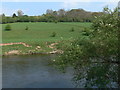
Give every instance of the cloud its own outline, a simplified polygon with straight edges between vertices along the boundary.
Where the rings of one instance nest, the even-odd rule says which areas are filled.
[[[104,7],[107,6],[111,9],[113,9],[117,7],[118,6],[118,2],[106,2],[100,6]]]
[[[78,2],[77,1],[79,0],[72,1],[74,0],[70,0],[68,1],[64,1],[62,5],[63,8],[67,9],[72,8],[76,8],[78,6]]]
[[[119,0],[98,0],[100,1],[96,0],[65,0],[67,1],[63,1],[62,7],[66,9],[75,8],[79,7],[78,6],[78,3],[83,2],[89,4],[95,2],[103,2],[105,3],[100,6],[105,7],[106,5],[115,7],[116,6],[117,6]]]

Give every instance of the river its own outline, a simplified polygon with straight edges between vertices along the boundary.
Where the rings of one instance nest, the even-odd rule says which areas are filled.
[[[50,65],[53,61],[56,55],[22,55],[20,56],[4,56],[2,59],[2,87],[5,88],[72,88],[76,87],[76,84],[79,87],[84,88],[85,85],[92,85],[87,87],[93,87],[91,88],[97,87],[104,87],[115,88],[119,87],[118,82],[118,65],[116,64],[114,64],[104,63],[105,64],[97,63],[90,64],[88,68],[88,64],[86,64],[87,66],[84,65],[85,69],[77,69],[75,73],[75,71],[76,70],[71,67],[67,67],[65,73],[62,72],[51,65]],[[72,79],[77,76],[79,78],[82,77],[80,81],[82,81],[79,83],[75,83],[76,82]],[[95,84],[93,85],[92,84],[95,82]],[[77,82],[80,80],[78,79],[78,81]],[[87,74],[87,78],[86,76]],[[90,71],[87,71],[88,70]],[[92,80],[94,81],[91,81]]]
[[[73,77],[73,70],[71,68],[67,68],[66,73],[62,73],[62,72],[56,69],[50,65],[49,64],[54,57],[54,55],[29,55],[25,56],[4,56],[2,59],[3,63],[2,72],[3,75],[2,80],[2,87],[5,88],[73,88],[74,86],[72,79]]]

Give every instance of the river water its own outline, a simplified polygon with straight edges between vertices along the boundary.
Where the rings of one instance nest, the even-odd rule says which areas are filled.
[[[2,72],[3,75],[2,80],[2,87],[5,88],[73,88],[74,86],[72,79],[73,77],[73,70],[71,68],[67,68],[67,69],[66,73],[62,73],[62,72],[56,69],[50,65],[48,65],[54,57],[54,55],[29,55],[27,56],[6,56],[2,58],[3,63]]]
[[[118,66],[117,64],[101,63],[96,63],[90,64],[89,67],[87,63],[85,67],[85,64],[83,69],[79,69],[75,72],[72,67],[67,67],[65,73],[62,72],[51,65],[50,65],[53,61],[56,55],[24,55],[26,56],[20,55],[22,56],[4,56],[2,59],[2,87],[5,88],[73,88],[77,86],[78,87],[84,88],[85,85],[89,85],[95,82],[95,83],[93,86],[89,86],[93,88],[96,87],[104,87],[115,88],[119,87],[118,82]],[[78,78],[82,77],[80,81],[81,81],[79,84],[79,80],[77,81],[78,83],[74,83],[76,82],[72,79],[77,76],[77,78]],[[86,70],[88,69],[89,71]],[[86,76],[87,74],[87,78]],[[92,80],[94,81],[91,81]]]

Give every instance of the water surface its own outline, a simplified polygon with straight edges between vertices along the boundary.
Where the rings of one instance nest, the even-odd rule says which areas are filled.
[[[2,68],[3,74],[3,78],[2,76],[3,82],[3,88],[72,88],[74,87],[72,79],[73,77],[73,72],[71,68],[68,68],[66,73],[63,73],[53,67],[49,65],[48,65],[54,57],[54,55],[30,55],[26,56],[11,56],[3,57],[3,70]]]
[[[63,73],[51,65],[48,65],[54,60],[55,56],[56,55],[29,55],[25,56],[7,56],[3,57],[2,63],[3,63],[2,73],[3,75],[2,79],[3,88],[73,88],[77,86],[77,87],[84,88],[87,84],[87,87],[95,88],[102,87],[116,88],[119,87],[118,82],[118,66],[117,64],[101,63],[95,63],[87,64],[75,70],[74,68],[74,71],[71,67],[67,67],[66,72],[67,73]],[[74,80],[73,82],[73,78],[76,79],[74,78],[78,79],[76,81]]]

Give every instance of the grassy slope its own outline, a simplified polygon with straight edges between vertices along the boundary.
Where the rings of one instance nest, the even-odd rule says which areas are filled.
[[[37,22],[35,23],[12,23],[10,24],[12,28],[12,30],[10,31],[4,31],[4,27],[5,29],[6,24],[3,24],[3,28],[1,29],[3,29],[2,36],[3,43],[20,42],[24,42],[28,44],[32,45],[32,47],[27,48],[22,45],[5,46],[3,46],[3,52],[6,52],[12,50],[21,50],[25,52],[27,52],[29,50],[34,50],[36,46],[40,45],[44,50],[41,50],[41,52],[44,52],[52,50],[48,48],[46,48],[45,42],[54,42],[64,40],[69,40],[69,39],[78,37],[80,34],[81,30],[84,30],[84,27],[90,27],[91,25],[91,23],[68,23],[70,22],[62,23],[56,23],[58,24],[52,23]],[[57,34],[56,37],[50,37],[50,35],[54,32],[58,33]],[[75,32],[70,32],[70,31],[73,26],[74,28]],[[29,28],[29,30],[25,30],[26,26],[30,27]],[[35,52],[37,52],[36,50]],[[40,52],[39,50],[38,52]]]

